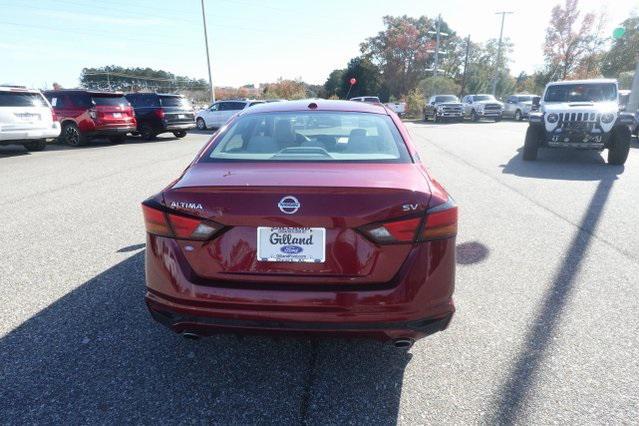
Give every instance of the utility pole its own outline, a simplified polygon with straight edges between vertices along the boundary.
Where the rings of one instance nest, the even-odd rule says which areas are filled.
[[[468,63],[470,48],[470,35],[468,35],[466,39],[466,47],[464,63],[464,67],[462,81],[460,95],[461,98],[462,96],[463,98],[465,89],[467,74]]]
[[[205,13],[204,0],[201,0],[201,4],[203,23],[206,52],[208,71],[208,76],[210,88],[210,95],[211,103],[215,102],[215,92],[214,87],[212,81],[211,69],[209,51],[206,20]]]
[[[501,26],[499,39],[497,56],[493,81],[492,90],[492,94],[495,95],[496,93],[496,89],[499,76],[500,66],[501,62],[501,58],[502,44],[505,15],[514,13],[512,12],[501,11],[496,13],[497,15],[502,14],[501,21]]]
[[[434,52],[430,50],[427,52],[434,53],[434,62],[432,70],[433,72],[433,77],[437,77],[439,63],[440,45],[441,36],[448,36],[448,33],[441,32],[441,14],[439,14],[437,20],[436,27],[436,31],[428,31],[429,34],[434,34],[436,37],[436,43]],[[435,94],[435,81],[433,78],[433,94]]]

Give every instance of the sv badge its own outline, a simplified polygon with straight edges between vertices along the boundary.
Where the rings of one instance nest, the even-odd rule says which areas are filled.
[[[418,204],[405,204],[403,205],[402,206],[402,210],[406,212],[417,210],[418,206]]]

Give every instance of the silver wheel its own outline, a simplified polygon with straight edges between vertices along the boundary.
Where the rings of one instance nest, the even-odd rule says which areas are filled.
[[[206,125],[204,119],[200,117],[198,117],[196,121],[196,126],[198,129],[199,130],[206,130]]]

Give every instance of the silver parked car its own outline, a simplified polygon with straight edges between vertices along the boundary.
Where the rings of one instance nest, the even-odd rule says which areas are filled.
[[[520,121],[529,116],[530,112],[535,110],[536,108],[533,102],[534,98],[539,99],[539,96],[530,94],[515,94],[508,97],[504,105],[503,118],[512,118],[518,121]]]

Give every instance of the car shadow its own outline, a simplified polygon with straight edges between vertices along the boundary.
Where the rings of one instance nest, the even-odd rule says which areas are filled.
[[[523,148],[519,148],[514,156],[506,164],[501,165],[503,174],[511,174],[521,177],[540,179],[569,180],[588,180],[593,181],[614,179],[624,172],[624,166],[607,165],[600,152],[588,150],[539,149],[537,161],[524,161],[522,157]]]
[[[1,411],[3,422],[24,424],[53,423],[63,424],[122,423],[204,423],[237,424],[276,423],[282,424],[335,423],[368,423],[371,418],[377,423],[396,424],[404,371],[411,355],[379,342],[360,340],[248,337],[240,339],[229,335],[221,335],[196,341],[187,340],[152,322],[144,304],[144,249],[91,279],[45,308],[0,339]]]
[[[577,283],[576,277],[580,270],[614,183],[617,178],[612,169],[608,174],[598,175],[599,182],[565,255],[560,258],[564,259],[555,273],[552,283],[546,291],[525,335],[521,349],[514,359],[510,369],[494,398],[492,416],[488,424],[508,424],[527,423],[520,418],[528,398],[534,392],[537,380],[564,313]],[[596,166],[606,170],[610,169],[593,160]],[[586,176],[590,172],[581,170]]]
[[[20,156],[27,156],[31,153],[25,149],[22,145],[6,145],[4,146],[0,146],[0,158],[6,158]]]

